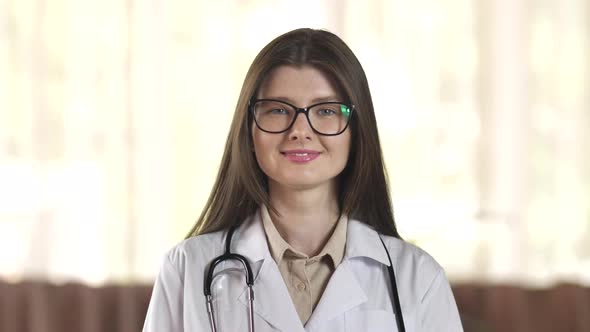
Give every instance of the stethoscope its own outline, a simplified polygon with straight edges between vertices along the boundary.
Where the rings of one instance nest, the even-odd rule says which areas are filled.
[[[253,308],[254,296],[253,285],[254,283],[253,274],[249,263],[245,257],[239,254],[231,253],[230,246],[235,227],[231,227],[228,232],[225,244],[225,253],[213,259],[208,269],[205,283],[204,284],[204,294],[206,298],[206,305],[212,332],[217,332],[217,326],[214,316],[211,292],[211,288],[215,267],[220,263],[227,260],[237,260],[244,266],[246,277],[249,325],[249,331],[254,332],[254,321]],[[398,329],[399,332],[405,332],[405,326],[403,320],[398,291],[393,266],[389,252],[380,236],[381,242],[385,250],[390,264],[388,267],[393,296],[392,300]]]

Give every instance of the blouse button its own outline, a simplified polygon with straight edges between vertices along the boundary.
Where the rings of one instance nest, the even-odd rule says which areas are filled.
[[[306,285],[302,282],[299,282],[296,287],[298,287],[296,288],[300,291],[302,291],[306,289]]]

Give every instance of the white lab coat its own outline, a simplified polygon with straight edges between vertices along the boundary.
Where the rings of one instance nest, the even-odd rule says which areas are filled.
[[[302,325],[279,270],[269,251],[260,216],[256,214],[246,220],[234,233],[232,241],[232,252],[241,254],[250,261],[255,279],[254,286],[255,297],[254,304],[256,332],[275,331],[301,332],[306,331],[398,331],[391,299],[390,283],[387,268],[389,262],[377,232],[361,222],[349,220],[344,258],[333,274],[318,304],[306,324]],[[192,237],[168,251],[155,284],[144,326],[143,332],[211,332],[203,289],[206,268],[213,258],[223,254],[226,231]],[[391,256],[395,272],[406,331],[458,332],[463,330],[454,298],[443,270],[431,256],[415,246],[392,237],[382,236]],[[244,274],[239,264],[230,261],[217,266],[212,288],[216,320],[220,332],[248,331],[247,298]]]

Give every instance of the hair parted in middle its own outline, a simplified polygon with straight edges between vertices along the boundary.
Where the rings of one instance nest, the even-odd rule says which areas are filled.
[[[267,178],[258,165],[253,149],[252,134],[252,120],[249,109],[250,101],[256,97],[258,89],[269,72],[280,66],[310,66],[319,70],[331,80],[348,103],[355,105],[355,110],[350,121],[351,139],[351,148],[347,165],[340,175],[338,201],[342,213],[369,225],[382,234],[399,237],[395,223],[389,191],[388,179],[382,155],[374,109],[366,75],[359,61],[347,45],[336,35],[327,31],[304,28],[291,31],[276,38],[263,48],[254,60],[247,73],[243,84],[227,139],[219,171],[208,200],[200,216],[187,237],[226,229],[240,224],[263,204],[276,213],[268,195]]]

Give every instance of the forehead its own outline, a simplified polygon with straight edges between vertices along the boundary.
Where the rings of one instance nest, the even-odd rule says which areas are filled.
[[[258,98],[267,98],[288,99],[294,102],[298,102],[305,103],[311,100],[320,99],[329,97],[340,98],[341,96],[332,78],[317,68],[308,65],[300,66],[283,65],[271,70],[264,79],[259,89]]]

